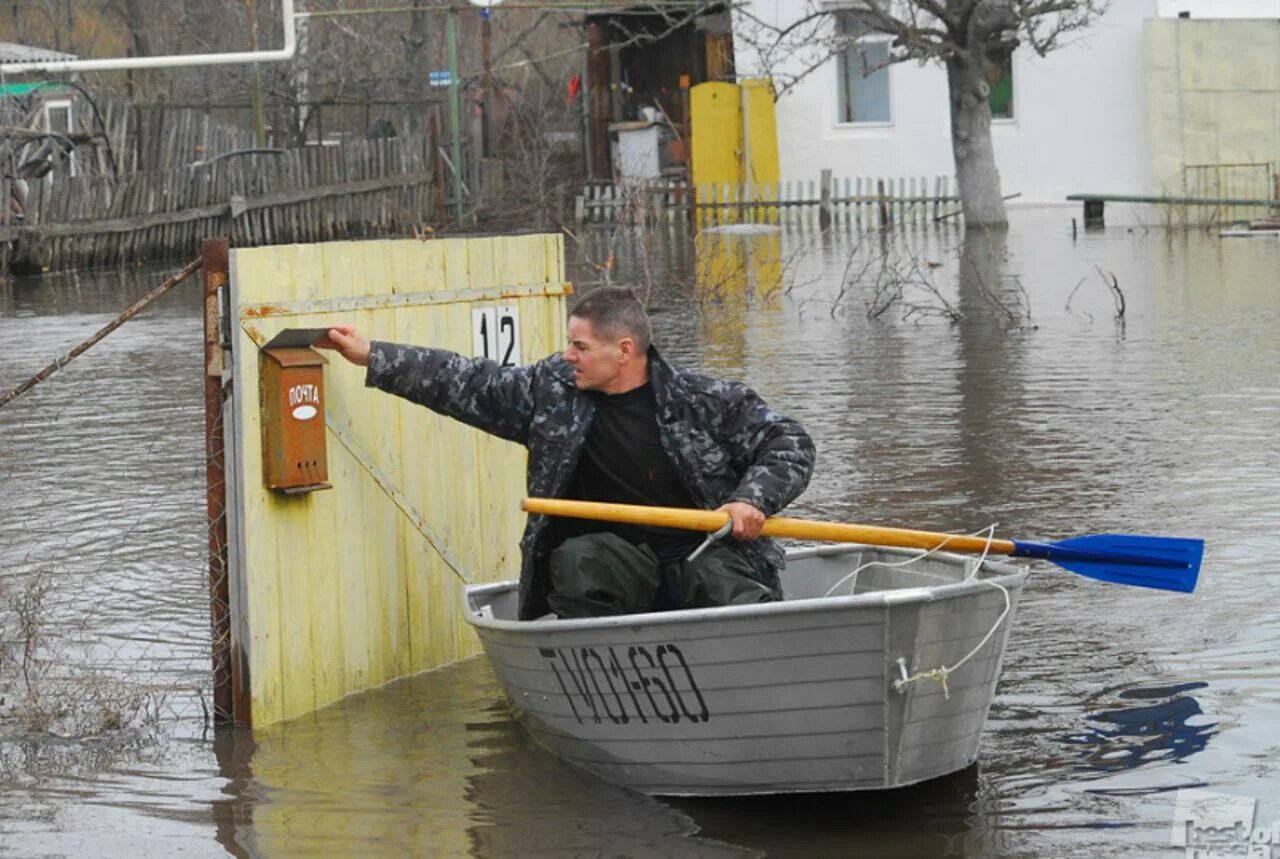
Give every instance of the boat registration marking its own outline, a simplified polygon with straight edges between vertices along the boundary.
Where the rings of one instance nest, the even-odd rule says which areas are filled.
[[[539,648],[539,653],[549,664],[578,723],[583,725],[588,720],[598,724],[606,720],[624,726],[634,721],[647,725],[652,718],[667,725],[684,721],[695,723],[710,721],[710,712],[693,672],[681,649],[673,643],[662,643],[653,648],[637,645],[625,648],[603,647]]]

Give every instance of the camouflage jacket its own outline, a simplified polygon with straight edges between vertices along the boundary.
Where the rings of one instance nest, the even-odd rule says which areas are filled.
[[[528,450],[527,489],[530,496],[560,497],[569,486],[592,421],[595,403],[575,386],[572,368],[560,353],[525,367],[501,367],[489,360],[464,357],[450,351],[373,342],[365,384],[387,391],[500,437],[524,445]],[[670,366],[653,348],[649,353],[649,372],[655,395],[660,441],[694,502],[708,510],[730,501],[744,501],[772,516],[804,490],[813,470],[815,451],[810,437],[798,423],[773,411],[748,387]],[[547,516],[531,515],[521,542],[520,618],[531,619],[546,613]],[[779,574],[784,555],[774,541],[765,538],[740,542],[726,538],[748,561],[760,581],[780,593]]]

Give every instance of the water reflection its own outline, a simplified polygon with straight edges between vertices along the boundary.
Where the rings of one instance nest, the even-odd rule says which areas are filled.
[[[778,233],[749,234],[717,233],[702,233],[695,238],[696,286],[691,299],[698,309],[696,334],[703,364],[710,371],[719,373],[737,370],[762,357],[756,353],[761,341],[751,336],[761,323],[778,312],[783,270],[781,238]]]
[[[1025,364],[1023,357],[1025,335],[1013,319],[1016,296],[1006,286],[1007,231],[999,228],[966,230],[959,260],[957,307],[961,315],[957,328],[958,340],[954,386],[957,396],[956,424],[960,457],[967,466],[954,493],[965,498],[968,508],[992,516],[1021,491],[1011,483],[1013,474],[1025,483],[1028,463],[1020,454],[1027,429],[1018,418],[1023,413]],[[989,523],[971,520],[965,527],[975,529]]]
[[[1062,736],[1062,742],[1075,748],[1084,769],[1105,772],[1132,769],[1155,762],[1179,762],[1203,750],[1218,731],[1218,722],[1206,716],[1197,698],[1184,693],[1208,687],[1205,682],[1192,682],[1166,687],[1142,687],[1123,690],[1116,697],[1122,700],[1153,701],[1157,702],[1118,707],[1085,714],[1086,730]]]
[[[218,839],[233,855],[295,856],[356,856],[463,855],[494,856],[605,852],[629,855],[742,855],[742,851],[696,837],[693,821],[657,802],[608,785],[564,763],[537,747],[513,720],[490,669],[479,658],[345,699],[314,714],[252,732],[224,732],[215,747],[227,797],[212,804]]]
[[[590,855],[733,857],[755,855],[942,856],[992,855],[1004,852],[994,785],[975,766],[944,778],[894,791],[712,799],[652,799],[607,784],[541,750],[514,720],[485,661],[474,659],[347,699],[309,716],[257,731],[221,731],[214,745],[224,795],[211,803],[217,841],[233,856]]]
[[[802,794],[740,798],[673,799],[666,802],[689,813],[700,826],[701,835],[748,847],[769,856],[927,857],[1001,855],[1007,847],[993,814],[1000,805],[988,779],[982,778],[979,764],[953,774],[918,785],[885,791],[823,794]]]
[[[246,847],[252,840],[254,808],[256,797],[252,775],[251,761],[257,749],[251,729],[224,727],[216,730],[212,746],[219,776],[226,780],[221,792],[226,797],[215,800],[210,804],[215,829],[214,838],[230,855],[243,859],[252,855]]]

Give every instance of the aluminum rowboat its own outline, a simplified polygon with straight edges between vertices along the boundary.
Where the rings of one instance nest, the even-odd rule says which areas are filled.
[[[904,566],[862,568],[850,589],[849,572],[867,563],[899,564],[919,554],[910,550],[841,545],[792,551],[783,578],[788,598],[778,603],[640,614],[596,619],[516,621],[516,585],[511,582],[471,586],[465,590],[465,615],[475,628],[508,700],[535,740],[557,756],[611,782],[646,794],[695,796],[882,789],[911,784],[960,770],[975,762],[1026,570],[986,560],[972,577],[977,560],[938,552]],[[958,662],[972,654],[943,684],[934,675],[903,683],[903,678]]]

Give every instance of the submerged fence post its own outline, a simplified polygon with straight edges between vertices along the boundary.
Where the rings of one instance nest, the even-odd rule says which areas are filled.
[[[227,513],[223,423],[223,377],[224,359],[220,330],[220,296],[229,283],[229,240],[222,238],[206,240],[202,245],[204,314],[204,395],[205,417],[206,495],[208,523],[209,577],[212,635],[213,701],[215,722],[224,723],[231,721],[248,722],[247,695],[239,694],[247,687],[243,672],[238,671],[231,658],[230,614],[227,545]],[[232,709],[237,703],[244,711],[243,717]]]
[[[822,169],[820,177],[819,222],[820,229],[824,231],[831,229],[833,219],[832,204],[832,169]]]

